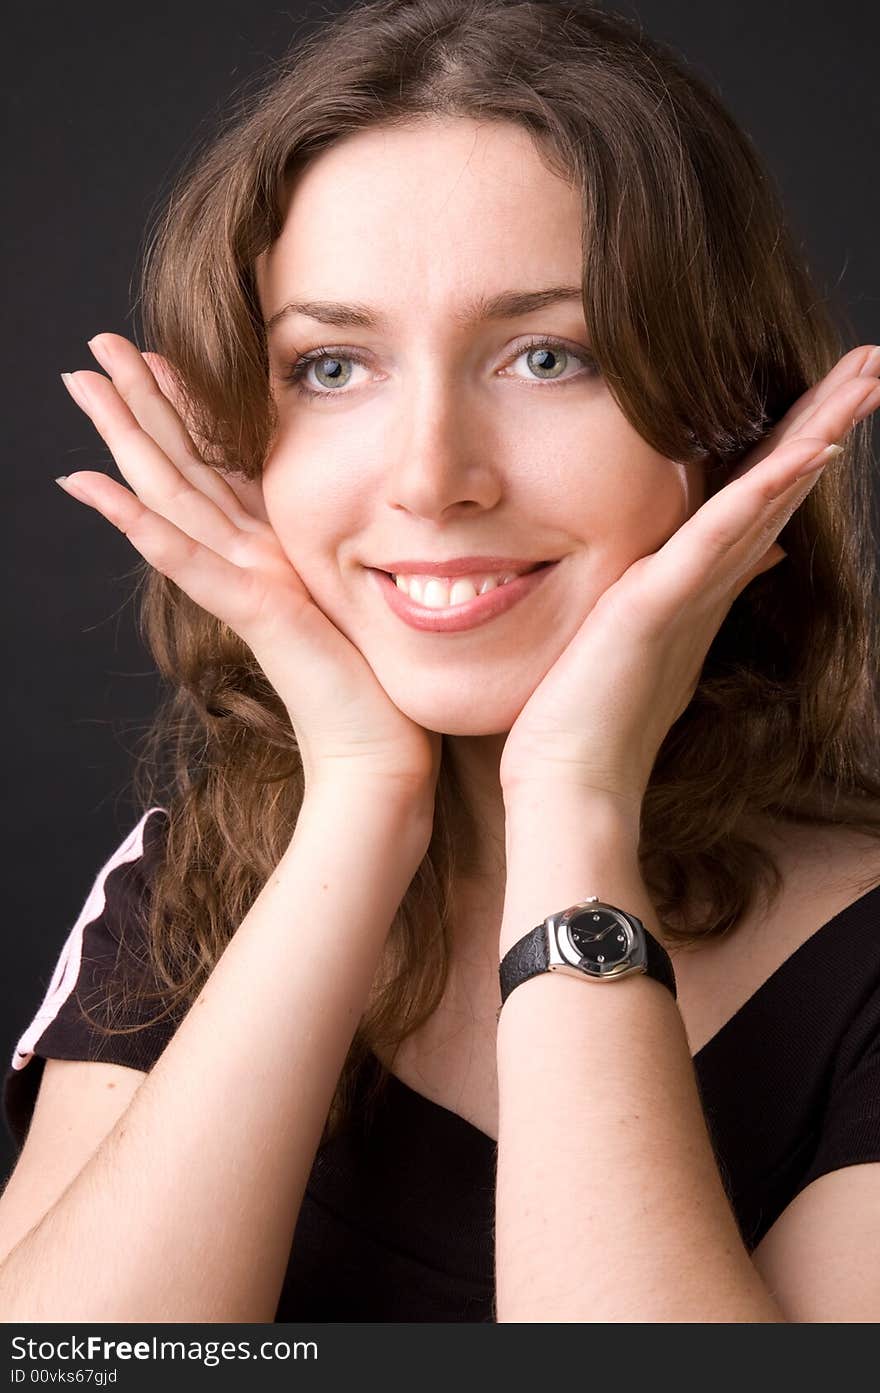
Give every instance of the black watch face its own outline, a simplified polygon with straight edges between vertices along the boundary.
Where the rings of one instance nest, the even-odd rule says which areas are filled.
[[[567,932],[573,945],[583,958],[603,969],[616,965],[628,956],[631,939],[618,918],[606,910],[584,910],[572,918],[567,925]]]

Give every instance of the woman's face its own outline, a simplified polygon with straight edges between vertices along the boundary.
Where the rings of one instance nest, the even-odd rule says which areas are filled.
[[[602,594],[634,560],[656,550],[704,500],[701,472],[660,456],[630,426],[589,360],[590,341],[581,303],[580,195],[544,167],[526,131],[516,125],[449,119],[359,132],[321,154],[296,181],[281,236],[257,265],[258,288],[266,322],[292,302],[319,301],[368,307],[373,323],[330,321],[291,310],[269,329],[270,366],[280,422],[261,482],[266,515],[316,604],[362,653],[396,706],[424,727],[457,736],[505,733]],[[526,563],[562,559],[532,592],[488,622],[445,634],[411,627],[390,608],[373,571],[400,559],[432,561],[487,555],[521,558]],[[507,293],[553,288],[574,287],[576,295],[500,317],[480,317],[474,302]],[[306,364],[299,386],[283,379],[298,358],[320,347],[330,352]],[[549,346],[528,346],[533,338],[553,340]]]

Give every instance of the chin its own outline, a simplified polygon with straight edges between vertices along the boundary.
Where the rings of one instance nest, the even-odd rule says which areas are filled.
[[[398,681],[386,683],[379,679],[383,688],[397,707],[411,720],[426,729],[442,735],[473,737],[501,735],[508,732],[534,689],[531,685],[520,694],[502,690],[494,693],[487,681],[477,679],[474,692],[463,691],[461,682],[456,682],[451,673],[447,689],[442,681],[434,681],[424,692],[414,691],[412,682],[406,688]]]
[[[469,721],[453,722],[446,720],[440,725],[424,726],[438,734],[449,736],[472,737],[494,737],[508,734],[512,724],[505,722],[501,724]]]

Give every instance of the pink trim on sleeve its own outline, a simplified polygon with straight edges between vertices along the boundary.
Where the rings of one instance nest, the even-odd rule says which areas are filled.
[[[80,914],[62,948],[50,983],[43,1001],[36,1014],[16,1044],[10,1066],[17,1070],[23,1069],[33,1056],[35,1045],[75,987],[81,967],[84,928],[99,917],[105,908],[105,883],[109,874],[118,866],[139,859],[144,853],[144,831],[147,820],[155,812],[165,812],[163,808],[155,807],[147,810],[136,825],[98,873]]]

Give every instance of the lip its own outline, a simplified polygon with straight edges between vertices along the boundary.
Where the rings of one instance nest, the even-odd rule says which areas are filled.
[[[530,572],[459,605],[432,610],[413,602],[384,571],[367,568],[392,611],[414,629],[436,633],[452,633],[470,629],[486,623],[503,614],[536,590],[558,565],[557,561]]]
[[[443,562],[404,560],[389,562],[374,568],[396,575],[431,575],[448,578],[474,574],[501,574],[512,571],[523,572],[544,564],[542,560],[532,560],[494,555],[460,557]]]

